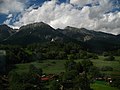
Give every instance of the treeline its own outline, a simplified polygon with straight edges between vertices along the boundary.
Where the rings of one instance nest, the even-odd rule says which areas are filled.
[[[28,46],[27,49],[32,51],[35,52],[35,53],[39,60],[50,59],[71,59],[69,58],[73,59],[88,58],[97,58],[97,55],[95,54],[86,53],[88,52],[79,45],[74,43],[63,43],[51,42],[53,43],[48,43],[43,45],[37,44],[33,44]]]
[[[33,61],[37,61],[41,62],[42,60],[51,59],[58,60],[69,59],[67,60],[74,59],[87,59],[89,58],[96,59],[98,58],[97,54],[93,53],[89,53],[86,48],[80,47],[82,46],[77,44],[70,42],[72,43],[65,43],[53,42],[49,42],[51,43],[47,43],[41,44],[37,43],[25,46],[13,45],[0,45],[0,50],[5,50],[6,52],[6,64],[8,65],[22,63],[28,63]],[[105,52],[102,54],[107,57],[108,57],[108,60],[114,60],[114,57],[112,56],[120,56],[120,50],[115,50],[117,51]],[[107,58],[106,59],[107,61]]]
[[[106,56],[112,55],[115,56],[120,56],[120,49],[111,51],[107,52],[104,52],[103,55]]]
[[[60,60],[65,59],[82,59],[93,58],[97,58],[99,57],[95,54],[89,53],[85,50],[83,50],[83,48],[79,45],[72,43],[66,43],[68,44],[64,43],[54,42],[49,42],[51,43],[39,44],[33,44],[25,46],[11,45],[1,45],[0,48],[2,50],[6,50],[7,55],[6,56],[6,62],[7,64],[11,64],[26,63],[34,61],[39,61],[41,62],[42,60],[51,59],[59,60],[60,58]]]

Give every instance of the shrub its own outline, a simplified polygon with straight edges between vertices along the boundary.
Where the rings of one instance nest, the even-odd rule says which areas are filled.
[[[109,53],[108,52],[104,52],[103,55],[104,57],[109,56]]]
[[[116,87],[120,89],[120,77],[116,77],[118,78],[113,78],[113,82],[111,83],[111,87],[112,86]]]
[[[104,66],[99,70],[104,71],[113,71],[113,68],[109,66]]]
[[[115,59],[115,57],[113,56],[109,56],[104,59],[106,61],[114,61]]]

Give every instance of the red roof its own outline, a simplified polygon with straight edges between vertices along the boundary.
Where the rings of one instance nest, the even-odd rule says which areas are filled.
[[[51,78],[46,77],[42,77],[41,79],[42,81],[46,81],[50,79]]]

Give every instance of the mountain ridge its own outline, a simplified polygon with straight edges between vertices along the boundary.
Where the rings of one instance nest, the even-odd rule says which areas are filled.
[[[93,51],[105,50],[114,49],[120,48],[120,35],[115,35],[107,33],[94,31],[92,30],[88,30],[84,28],[77,28],[68,26],[64,29],[55,29],[53,28],[49,25],[45,23],[41,22],[36,22],[38,23],[34,23],[22,26],[22,28],[21,26],[18,32],[11,33],[13,34],[8,36],[10,37],[9,38],[2,40],[1,39],[1,44],[15,44],[26,45],[34,43],[40,43],[57,41],[62,42],[73,42],[78,44],[82,44],[84,43],[87,47]],[[14,31],[16,30],[11,29]]]
[[[35,23],[26,25],[21,27],[19,30],[20,31],[16,33],[9,38],[7,38],[9,39],[5,41],[2,43],[17,44],[21,44],[25,43],[27,46],[27,44],[38,43],[49,42],[53,41],[68,42],[68,41],[70,42],[71,40],[74,41],[76,40],[72,40],[72,38],[70,38],[61,33],[50,26],[49,25],[42,22],[38,22],[40,23]]]
[[[15,33],[15,30],[11,28],[5,24],[1,25],[0,26],[0,41],[7,39],[9,37]]]

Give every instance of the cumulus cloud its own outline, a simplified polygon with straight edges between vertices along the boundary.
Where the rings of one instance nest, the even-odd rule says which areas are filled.
[[[79,7],[83,7],[83,6],[88,4],[97,5],[99,1],[102,1],[100,0],[70,0],[70,3],[76,5],[81,6]]]
[[[37,22],[41,22],[41,21],[46,23],[50,25],[55,28],[62,28],[62,29],[66,27],[66,26],[70,26],[80,28],[84,27],[90,30],[102,31],[110,33],[116,34],[120,33],[120,12],[109,12],[113,7],[111,2],[108,0],[70,0],[70,3],[56,3],[56,0],[51,0],[53,1],[47,1],[42,4],[43,5],[36,9],[34,9],[31,7],[25,11],[21,13],[22,16],[18,18],[20,19],[13,24],[15,26],[21,27],[19,26],[25,25],[31,23]],[[82,8],[81,9],[75,6],[77,5],[82,6]],[[90,4],[91,2],[92,6],[90,7],[85,4]],[[9,24],[9,20],[11,19],[8,19],[5,23]],[[95,4],[98,3],[97,5]]]
[[[22,12],[24,8],[24,5],[23,0],[0,0],[0,13],[7,14],[11,12],[13,13],[16,12]],[[24,1],[25,1],[26,0],[24,0]]]
[[[13,16],[14,15],[10,14],[6,17],[8,18],[12,18]]]
[[[90,3],[92,0],[70,0],[70,3],[73,4],[83,6]]]

